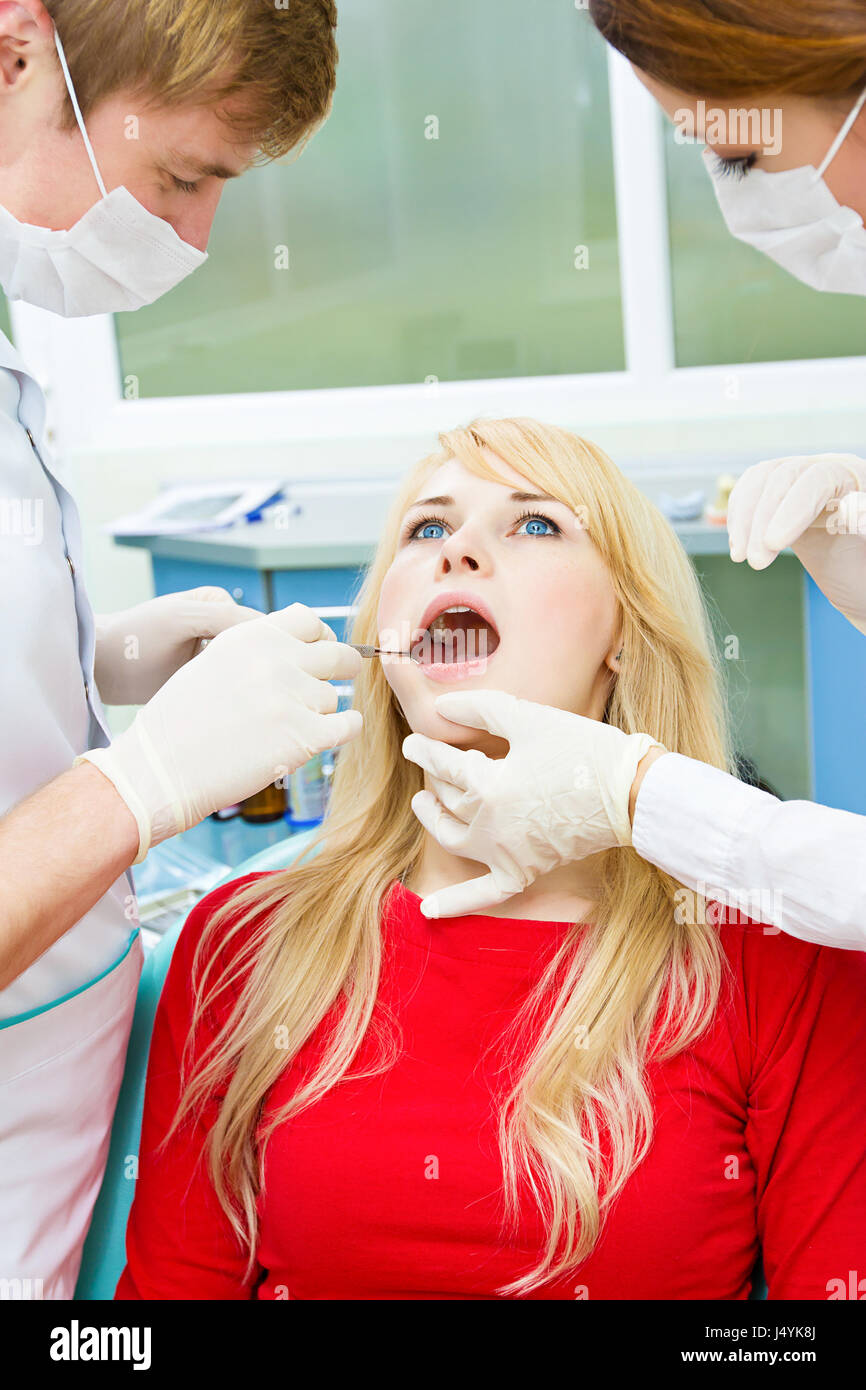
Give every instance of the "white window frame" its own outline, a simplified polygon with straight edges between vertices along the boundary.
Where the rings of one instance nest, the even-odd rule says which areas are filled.
[[[46,388],[54,443],[63,452],[89,445],[121,457],[125,450],[237,445],[244,447],[325,439],[353,441],[434,433],[476,415],[521,414],[562,421],[579,418],[582,426],[666,422],[807,412],[859,412],[866,406],[866,356],[686,368],[675,366],[662,118],[656,104],[619,53],[607,49],[626,366],[624,371],[523,378],[124,400],[116,336],[111,315],[67,321],[20,303],[10,305],[16,346]]]

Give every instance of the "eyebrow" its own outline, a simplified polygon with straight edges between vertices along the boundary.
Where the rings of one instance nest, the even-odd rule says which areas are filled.
[[[560,505],[568,505],[547,494],[539,494],[527,492],[515,491],[510,494],[509,500],[515,502],[545,501],[550,502],[560,502]],[[420,499],[410,504],[411,507],[426,506],[452,506],[456,505],[454,497],[445,495]]]
[[[179,164],[199,177],[214,177],[225,180],[240,177],[244,170],[233,170],[221,164],[209,162],[170,148],[165,154],[168,160]]]

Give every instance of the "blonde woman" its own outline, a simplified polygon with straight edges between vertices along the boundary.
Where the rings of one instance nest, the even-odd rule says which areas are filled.
[[[175,952],[154,1027],[138,1179],[117,1298],[203,1299],[746,1298],[760,1246],[771,1298],[836,1298],[866,1243],[865,958],[799,941],[704,903],[623,846],[544,873],[493,912],[430,921],[419,912],[420,897],[472,872],[427,833],[411,808],[425,776],[402,752],[410,731],[500,757],[507,749],[495,735],[445,720],[432,703],[444,689],[482,687],[656,737],[666,748],[729,769],[717,664],[696,577],[669,524],[598,448],[566,431],[527,420],[493,420],[441,435],[442,450],[414,467],[396,500],[362,592],[352,640],[416,656],[366,661],[354,691],[364,730],[341,750],[318,853],[286,871],[252,876],[211,893],[190,915]]]

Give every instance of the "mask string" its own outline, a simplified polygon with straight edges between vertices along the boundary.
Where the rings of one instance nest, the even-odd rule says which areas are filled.
[[[72,82],[66,58],[56,26],[54,30],[55,44],[65,79],[67,89],[90,162],[103,198],[108,196],[89,138],[87,134],[77,98]]]
[[[836,137],[817,172],[818,178],[822,177],[830,163],[835,156],[858,116],[866,101],[866,88],[864,88],[856,103]]]

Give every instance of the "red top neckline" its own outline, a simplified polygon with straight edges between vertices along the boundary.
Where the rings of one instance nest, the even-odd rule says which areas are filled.
[[[384,908],[402,936],[424,950],[483,965],[522,966],[534,959],[542,948],[547,950],[557,947],[575,924],[556,920],[501,917],[479,913],[432,919],[426,918],[420,911],[421,897],[394,879],[385,895]]]

